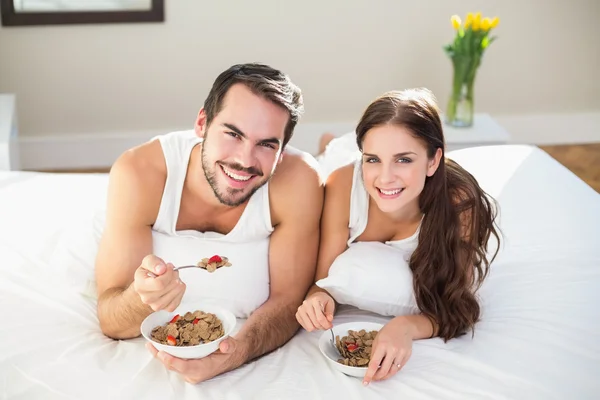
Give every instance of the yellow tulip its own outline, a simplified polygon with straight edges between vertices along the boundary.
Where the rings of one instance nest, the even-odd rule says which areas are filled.
[[[491,26],[489,27],[494,28],[499,24],[499,17],[494,17],[491,21]]]
[[[472,23],[472,30],[475,31],[479,31],[481,24],[480,20],[478,19],[474,19],[474,21]]]
[[[451,22],[454,29],[457,30],[459,29],[461,24],[461,20],[459,16],[457,15],[453,15],[451,18]]]
[[[465,24],[465,28],[469,28],[471,25],[474,19],[474,17],[473,13],[468,13],[466,17]]]
[[[491,24],[492,22],[490,18],[487,17],[483,19],[481,23],[481,29],[485,31],[487,31],[491,28]]]
[[[475,15],[474,19],[480,23],[481,23],[481,12],[477,12]]]

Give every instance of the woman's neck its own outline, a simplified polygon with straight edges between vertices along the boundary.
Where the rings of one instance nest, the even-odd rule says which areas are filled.
[[[395,223],[402,224],[410,224],[420,222],[423,215],[418,204],[418,201],[414,201],[399,210],[393,212],[385,213],[386,216]]]

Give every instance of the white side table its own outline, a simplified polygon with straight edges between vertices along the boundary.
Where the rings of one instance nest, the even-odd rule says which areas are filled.
[[[18,131],[16,114],[15,95],[11,94],[0,94],[0,171],[20,170],[20,164],[18,140]]]
[[[490,145],[507,144],[510,140],[510,134],[500,126],[489,114],[475,114],[473,125],[467,128],[463,128],[453,127],[443,122],[443,128],[446,141],[446,152],[470,147]],[[442,121],[445,119],[442,114]]]

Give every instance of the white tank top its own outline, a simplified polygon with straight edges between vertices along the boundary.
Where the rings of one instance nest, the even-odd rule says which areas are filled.
[[[196,134],[194,130],[174,132],[157,137],[162,147],[167,169],[167,176],[158,214],[153,227],[153,252],[160,258],[177,266],[195,264],[204,258],[209,258],[215,255],[227,257],[232,266],[222,267],[211,273],[202,268],[180,270],[180,278],[186,283],[187,287],[182,303],[198,301],[213,302],[230,310],[239,318],[245,318],[267,300],[269,295],[269,243],[273,227],[271,223],[268,182],[253,194],[235,227],[227,235],[216,232],[200,232],[192,230],[176,230],[182,193],[192,149],[203,141]],[[189,171],[193,173],[204,173],[201,171]]]
[[[362,174],[362,161],[358,160],[354,162],[354,168],[353,177],[350,200],[350,211],[349,222],[350,236],[347,243],[349,246],[363,233],[366,228],[368,220],[369,202],[369,195],[364,185]],[[405,260],[408,261],[418,244],[418,238],[422,221],[422,219],[415,233],[409,237],[404,239],[391,241],[386,241],[385,244],[389,245],[403,252]]]
[[[420,224],[415,233],[408,238],[382,243],[375,241],[355,241],[367,226],[369,206],[369,195],[365,188],[362,176],[362,164],[360,159],[354,162],[354,169],[350,200],[349,231],[348,248],[336,258],[330,267],[327,277],[318,281],[317,285],[326,290],[337,302],[354,306],[369,311],[388,316],[410,315],[419,313],[413,287],[413,275],[409,265],[409,260],[417,246]]]

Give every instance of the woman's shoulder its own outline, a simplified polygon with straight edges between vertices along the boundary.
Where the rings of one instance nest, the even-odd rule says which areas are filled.
[[[327,192],[346,193],[349,197],[352,187],[354,175],[355,163],[352,163],[339,168],[330,173],[326,181],[325,187]]]
[[[325,203],[324,212],[328,221],[337,221],[336,225],[341,224],[347,227],[350,216],[350,208],[354,166],[352,164],[338,168],[329,175],[325,185]]]

